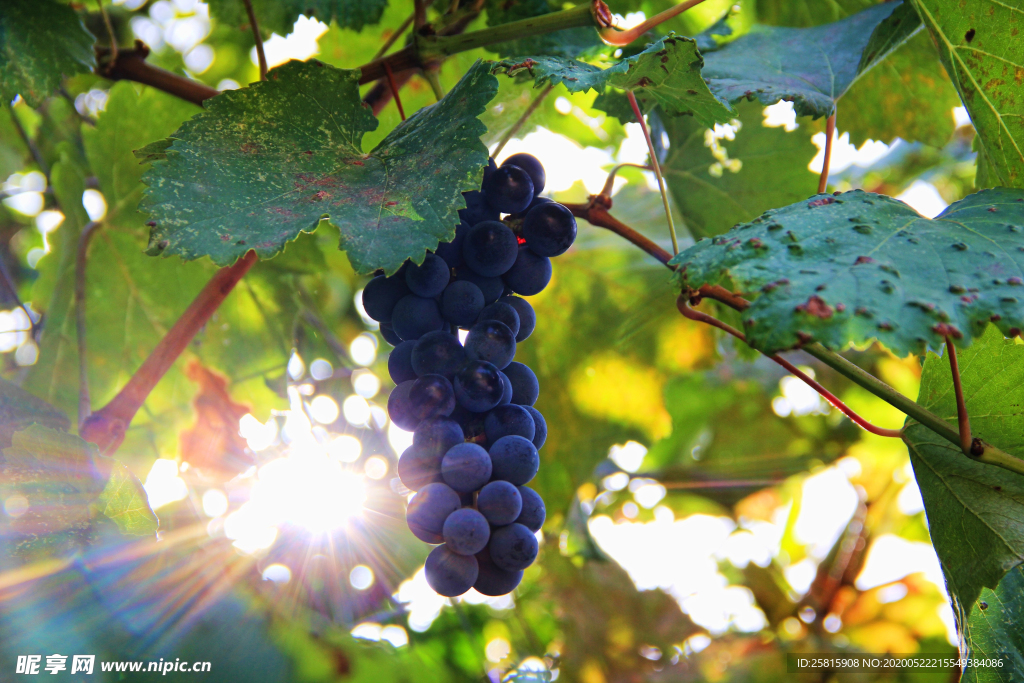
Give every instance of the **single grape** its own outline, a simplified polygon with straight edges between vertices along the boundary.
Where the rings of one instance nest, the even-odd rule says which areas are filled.
[[[443,542],[443,525],[449,515],[460,508],[459,494],[443,483],[429,483],[421,488],[413,497],[407,506],[407,520],[409,528],[416,537],[427,543],[438,544]]]
[[[533,532],[539,531],[543,526],[546,516],[546,509],[543,500],[539,494],[531,488],[524,486],[519,486],[518,490],[521,496],[522,504],[522,510],[515,522],[526,527]]]
[[[450,417],[458,422],[464,433],[464,440],[479,443],[486,439],[484,425],[485,413],[472,412],[458,404]]]
[[[441,310],[444,320],[460,327],[470,327],[478,318],[480,313],[484,308],[484,294],[477,284],[468,280],[456,280],[447,286],[442,297]]]
[[[463,265],[462,249],[465,236],[471,226],[463,220],[457,225],[454,239],[449,242],[440,242],[435,252],[436,255],[445,261],[449,268],[457,268]]]
[[[434,331],[424,335],[417,341],[410,355],[410,364],[416,375],[438,374],[450,378],[466,363],[466,352],[456,336],[444,331]]]
[[[480,360],[492,363],[499,369],[506,367],[514,358],[516,350],[515,336],[507,326],[495,320],[487,320],[478,323],[471,328],[465,340],[465,347],[466,357],[472,360]]]
[[[511,403],[513,393],[513,389],[510,381],[507,376],[503,372],[499,371],[499,375],[502,383],[502,396],[498,405],[507,405]]]
[[[392,346],[395,347],[403,341],[395,332],[392,325],[388,323],[380,323],[380,333],[384,340]]]
[[[523,406],[530,414],[533,419],[535,427],[535,433],[532,441],[535,447],[540,450],[546,441],[547,433],[547,428],[546,421],[541,413],[537,409],[532,406]]]
[[[450,277],[450,266],[440,257],[431,253],[427,253],[422,265],[411,264],[406,268],[405,275],[406,284],[411,292],[419,297],[432,298],[439,296],[448,284]]]
[[[458,555],[442,544],[430,552],[425,564],[425,577],[428,584],[435,592],[444,597],[456,597],[463,594],[473,587],[478,578],[479,571],[477,559],[473,556]]]
[[[364,310],[369,317],[379,322],[391,322],[393,311],[398,301],[410,294],[404,278],[396,274],[390,277],[378,276],[369,281],[362,291],[362,302]]]
[[[462,508],[449,515],[443,526],[443,536],[447,547],[451,552],[461,555],[474,555],[485,548],[490,536],[490,529],[487,519],[479,512],[471,508]]]
[[[397,386],[403,382],[416,379],[417,375],[413,369],[411,361],[411,356],[413,349],[417,342],[411,341],[404,341],[397,344],[388,357],[388,368],[390,377]]]
[[[468,267],[464,267],[457,272],[456,281],[466,281],[471,282],[477,286],[483,295],[483,300],[485,306],[496,301],[502,296],[505,288],[504,281],[499,277],[485,277],[476,273]],[[472,324],[475,320],[465,326],[467,327]]]
[[[388,398],[387,411],[392,422],[397,426],[406,431],[413,431],[422,420],[416,415],[409,397],[412,386],[416,380],[409,380],[397,385],[391,392]]]
[[[494,564],[505,571],[520,571],[530,566],[537,557],[539,546],[537,539],[529,529],[521,524],[514,523],[494,530],[488,545],[489,554]]]
[[[509,218],[522,220],[528,212],[538,205],[548,203],[553,203],[552,199],[546,197],[536,196],[526,208],[522,211],[514,214],[510,214]]]
[[[522,211],[529,205],[535,195],[533,183],[528,173],[520,167],[512,165],[503,165],[496,170],[483,185],[483,192],[489,205],[502,213],[514,213]]]
[[[441,474],[441,454],[422,446],[418,446],[414,443],[403,452],[398,463],[398,476],[402,483],[410,490],[417,491],[430,483],[443,482]]]
[[[513,335],[518,335],[520,324],[519,315],[515,308],[508,303],[499,301],[486,306],[481,312],[478,319],[479,323],[486,320],[495,320],[504,324],[512,331]]]
[[[491,525],[502,526],[515,522],[521,515],[523,504],[522,495],[517,487],[506,481],[494,481],[485,485],[481,490],[477,499],[477,508]]]
[[[521,342],[528,338],[534,331],[536,324],[536,315],[531,305],[524,299],[514,296],[502,296],[498,302],[510,304],[516,311],[518,315],[520,323],[520,327],[516,337],[516,342]]]
[[[460,219],[468,225],[473,226],[481,222],[489,220],[498,220],[501,213],[488,204],[484,195],[481,191],[470,191],[462,193],[467,205],[467,209],[460,209],[458,212]]]
[[[408,295],[400,300],[395,306],[392,318],[392,324],[395,332],[404,340],[415,340],[429,332],[443,329],[444,322],[436,301],[432,299],[424,298],[414,295]]]
[[[409,409],[417,421],[417,425],[423,420],[451,414],[455,407],[456,401],[453,387],[450,381],[442,375],[436,374],[426,374],[416,380],[411,384],[408,395]]]
[[[453,446],[443,457],[441,465],[441,472],[443,480],[454,490],[460,493],[466,493],[478,490],[489,481],[492,471],[492,464],[490,456],[486,450],[477,444],[468,442]]]
[[[577,227],[574,217],[567,207],[555,202],[539,205],[528,212],[523,220],[522,235],[531,249],[538,254],[550,257],[559,255],[568,250],[576,239]]]
[[[466,265],[478,274],[487,277],[497,277],[506,272],[516,260],[518,249],[518,241],[512,230],[499,221],[484,221],[474,226],[467,235],[463,247],[463,253]]]
[[[525,484],[531,480],[538,472],[540,463],[538,451],[531,441],[521,436],[511,435],[500,438],[491,445],[489,452],[492,464],[491,479],[507,481],[517,486]]]
[[[546,175],[543,166],[539,160],[532,155],[525,153],[518,153],[510,156],[503,161],[502,167],[509,166],[517,166],[523,170],[530,176],[533,186],[534,196],[538,195],[543,191],[546,181]]]
[[[488,559],[481,559],[482,553],[477,555],[478,563],[478,577],[473,587],[481,594],[495,597],[508,594],[520,584],[523,576],[523,571],[508,572],[500,568]]]
[[[504,388],[500,379],[498,368],[486,361],[471,361],[455,375],[454,385],[457,402],[469,411],[480,413],[488,411],[497,405],[501,399]]]
[[[488,161],[488,165],[484,169],[483,178],[481,184],[482,185],[486,183],[493,173],[498,167],[496,161],[493,157],[489,157]]]
[[[514,362],[502,369],[508,377],[513,387],[512,404],[533,406],[539,396],[539,383],[536,376],[530,368],[522,363]]]
[[[516,293],[525,296],[532,296],[542,291],[550,281],[552,274],[552,266],[549,258],[537,254],[527,245],[521,245],[515,263],[502,277],[507,286]]]
[[[424,421],[418,425],[413,434],[413,445],[423,451],[437,456],[438,472],[440,472],[440,463],[442,456],[452,447],[465,441],[464,432],[453,416],[432,418]]]
[[[485,419],[485,430],[488,440],[492,443],[505,436],[512,435],[518,435],[532,441],[535,435],[536,429],[532,415],[522,406],[512,404],[498,406],[488,413]]]

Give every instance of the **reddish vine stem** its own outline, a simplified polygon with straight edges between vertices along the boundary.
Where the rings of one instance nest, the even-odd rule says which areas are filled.
[[[826,136],[823,167],[819,178],[818,193],[820,194],[826,192],[829,173],[831,156],[833,144],[833,139],[835,135],[836,114],[835,112],[827,118],[826,125]]]
[[[627,240],[672,269],[668,264],[673,256],[652,241],[617,219],[608,212],[612,202],[611,198],[603,195],[593,195],[588,203],[582,204],[575,204],[571,203],[563,204],[578,218],[582,218],[594,225],[611,231]]]
[[[151,50],[142,41],[136,40],[133,49],[121,49],[115,56],[108,48],[96,47],[96,53],[98,66],[96,71],[98,75],[111,80],[129,80],[144,84],[198,105],[202,105],[204,101],[219,94],[218,90],[197,81],[183,77],[152,65],[145,61]]]
[[[78,423],[80,428],[91,414],[91,405],[88,375],[88,363],[86,303],[86,274],[88,247],[101,224],[97,222],[90,222],[81,231],[77,247],[76,257],[74,294],[76,323],[76,337],[78,353],[79,373]]]
[[[391,67],[385,62],[385,67],[388,83],[402,121],[406,121],[406,116],[400,98],[398,86],[397,87]]]
[[[152,390],[241,279],[257,260],[256,252],[249,251],[233,265],[220,269],[211,279],[118,394],[106,406],[90,415],[80,428],[80,437],[97,445],[106,454],[114,452],[122,442],[129,424]]]
[[[780,356],[764,354],[769,358],[800,379],[853,421],[868,432],[881,436],[893,438],[902,438],[902,431],[879,427],[869,422],[850,408],[822,385],[811,378],[788,361]],[[729,325],[709,315],[692,309],[688,304],[685,292],[677,300],[677,308],[684,317],[713,326],[724,331],[742,341],[747,342],[745,335]]]
[[[960,444],[962,451],[969,456],[973,456],[974,442],[972,436],[969,415],[967,410],[963,393],[957,356],[955,348],[950,337],[946,335],[945,339],[951,370],[956,403]]]
[[[417,30],[426,24],[426,3],[422,0],[414,0],[414,28]]]
[[[264,47],[257,20],[252,5],[251,0],[242,0],[246,9],[250,25],[255,41],[260,74],[260,80],[266,80],[268,70]]]
[[[666,10],[630,29],[623,31],[612,27],[603,29],[599,32],[602,40],[608,44],[618,46],[628,45],[642,36],[649,30],[699,4],[705,0],[690,0]]]

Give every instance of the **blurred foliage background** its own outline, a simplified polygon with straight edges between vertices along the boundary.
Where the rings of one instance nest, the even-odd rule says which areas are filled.
[[[512,597],[445,600],[429,591],[421,571],[427,548],[408,533],[395,462],[410,437],[386,422],[388,345],[355,305],[361,286],[328,224],[288,245],[284,255],[256,265],[147,400],[117,455],[141,478],[160,519],[159,538],[127,541],[105,522],[23,554],[0,553],[0,660],[5,668],[19,654],[90,653],[107,660],[211,660],[210,681],[555,681],[606,683],[643,681],[950,680],[950,673],[802,678],[785,672],[786,652],[955,652],[955,628],[904,444],[861,432],[791,375],[677,314],[666,270],[616,236],[581,222],[579,241],[556,265],[551,287],[533,299],[539,327],[519,354],[537,373],[550,434],[535,485],[549,507],[540,558]],[[170,134],[199,108],[138,84],[79,75],[34,110],[21,100],[0,109],[0,262],[35,321],[33,326],[12,292],[0,292],[0,360],[4,378],[75,417],[78,361],[74,317],[74,255],[83,226],[102,220],[88,255],[89,376],[95,408],[115,395],[216,269],[210,262],[145,257],[146,218],[137,211],[143,168],[131,152]],[[927,216],[974,190],[973,131],[926,35],[921,33],[861,80],[841,101],[832,185],[898,195]],[[734,124],[706,130],[691,119],[652,119],[679,224],[697,239],[814,193],[821,164],[822,122],[795,118],[791,108],[744,103]],[[251,33],[243,23],[215,20],[199,0],[126,0],[104,5],[120,45],[142,39],[152,50],[149,62],[222,90],[258,80]],[[613,164],[647,158],[639,127],[593,107],[597,93],[570,94],[556,87],[500,155],[528,150],[546,164],[554,199],[579,202],[599,190]],[[287,36],[273,34],[265,43],[271,66],[296,57],[351,68],[366,62],[409,15],[411,4],[394,0],[377,23],[357,32],[302,17]],[[869,5],[869,1],[740,0],[729,21],[736,36],[753,24],[808,26],[835,20]],[[660,198],[650,173],[625,168],[615,183],[614,215],[669,249]],[[903,416],[807,356],[792,354],[795,361],[876,424],[898,428]],[[493,149],[537,94],[527,85],[505,77],[484,118]],[[916,396],[921,364],[874,347],[853,350],[851,358],[910,396]],[[281,455],[313,440],[327,444],[346,478],[321,480],[315,469],[282,468]],[[711,0],[656,29],[696,35],[728,12],[733,3]],[[619,0],[608,4],[629,25],[674,4],[673,0]],[[497,53],[480,50],[447,59],[439,73],[446,91],[474,61]],[[400,93],[407,113],[434,102],[428,82],[415,76]],[[362,144],[368,150],[400,122],[391,104]],[[102,45],[108,32],[93,2],[77,7]],[[538,4],[494,1],[474,27],[506,13]],[[19,507],[10,498],[3,523],[15,524]]]

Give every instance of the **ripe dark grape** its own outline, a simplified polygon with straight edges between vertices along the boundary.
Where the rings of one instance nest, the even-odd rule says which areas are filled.
[[[538,195],[543,191],[546,181],[546,174],[543,166],[537,158],[532,155],[524,153],[518,153],[510,156],[503,161],[502,167],[509,166],[517,166],[523,170],[530,176],[533,186],[534,196]]]
[[[464,433],[465,440],[480,443],[485,437],[484,421],[486,414],[470,411],[458,404],[450,417],[458,422]]]
[[[522,211],[528,206],[535,196],[533,181],[528,173],[520,167],[513,165],[503,165],[491,174],[483,186],[483,192],[489,205],[502,213],[514,213]]]
[[[479,191],[462,192],[468,208],[458,211],[461,220],[470,226],[473,226],[481,222],[491,220],[499,220],[500,216],[500,212],[489,205],[483,193]]]
[[[441,257],[428,252],[422,265],[411,264],[406,268],[405,275],[406,284],[411,292],[418,296],[426,298],[433,298],[440,295],[448,284],[450,277],[450,267]]]
[[[419,446],[414,443],[403,452],[398,463],[398,476],[402,483],[410,490],[417,491],[432,483],[443,482],[441,474],[441,463],[442,455],[426,447]]]
[[[417,427],[421,420],[415,416],[409,397],[411,388],[416,380],[409,380],[398,385],[391,392],[388,398],[387,411],[393,423],[404,430],[411,431]]]
[[[519,330],[516,335],[516,341],[519,342],[525,341],[534,331],[536,323],[536,315],[531,305],[524,299],[514,296],[504,296],[499,299],[499,303],[507,303],[516,310],[520,324]]]
[[[484,307],[484,294],[477,284],[468,280],[456,280],[447,286],[442,297],[441,310],[444,320],[459,327],[469,327],[476,321]]]
[[[520,324],[519,314],[513,306],[508,303],[500,300],[485,307],[481,312],[477,321],[495,320],[504,324],[512,331],[513,335],[518,335]]]
[[[453,489],[442,483],[430,483],[421,488],[413,497],[407,508],[407,521],[411,531],[421,540],[428,543],[438,544],[443,542],[443,525],[448,516],[460,508],[459,496]]]
[[[514,523],[497,529],[492,533],[488,548],[491,559],[496,566],[506,571],[520,571],[531,565],[536,558],[539,548],[538,540],[531,531],[523,525]]]
[[[502,437],[493,443],[489,452],[492,464],[491,479],[507,481],[518,486],[525,484],[531,480],[537,474],[539,467],[539,453],[531,441],[521,436],[511,435]]]
[[[491,458],[485,449],[474,443],[463,443],[452,447],[444,456],[441,463],[441,474],[446,484],[459,493],[471,492],[479,489],[487,483],[491,477],[492,471],[492,463]]]
[[[390,277],[378,276],[372,279],[363,289],[362,298],[363,308],[369,317],[380,322],[391,322],[392,312],[399,300],[408,295],[410,291],[406,285],[404,277],[396,274]]]
[[[510,228],[497,221],[485,221],[475,225],[466,236],[463,246],[463,255],[467,266],[478,274],[487,277],[497,277],[508,271],[516,260],[518,249],[518,240]]]
[[[546,508],[540,495],[532,489],[525,486],[519,486],[518,490],[521,496],[522,504],[521,512],[515,522],[524,526],[534,532],[539,531],[543,526],[546,516]]]
[[[475,555],[486,547],[490,536],[490,529],[487,519],[479,512],[471,508],[463,508],[450,514],[443,525],[443,535],[446,547],[453,553],[461,555]]]
[[[488,413],[485,419],[485,429],[488,440],[492,443],[505,436],[514,435],[521,436],[532,441],[535,435],[536,429],[533,418],[525,407],[517,405],[500,405]]]
[[[510,572],[500,568],[488,558],[483,558],[484,553],[477,555],[478,563],[478,577],[473,587],[480,593],[487,596],[500,596],[508,594],[520,584],[523,576],[523,571]]]
[[[485,277],[478,274],[467,267],[460,269],[456,277],[456,281],[469,281],[476,285],[480,290],[484,298],[484,304],[487,305],[496,301],[503,295],[505,288],[504,281],[499,277]]]
[[[466,363],[466,351],[456,336],[444,331],[434,331],[426,334],[414,343],[414,347],[410,355],[410,365],[417,376],[432,374],[442,375],[450,379]]]
[[[385,341],[394,347],[401,343],[403,340],[395,333],[392,325],[388,323],[380,323],[380,332]]]
[[[569,209],[560,204],[553,202],[541,204],[530,210],[523,220],[522,234],[528,246],[538,254],[545,256],[557,256],[568,250],[576,239],[577,227],[574,217]]]
[[[481,490],[477,499],[477,508],[490,524],[496,526],[503,526],[517,521],[521,514],[523,506],[522,495],[517,487],[506,481],[493,481],[484,486]]]
[[[442,544],[436,548],[428,555],[425,565],[425,575],[428,585],[440,595],[447,597],[455,597],[461,595],[469,590],[477,580],[479,572],[477,559],[473,556],[458,555]]]
[[[503,372],[499,371],[499,376],[502,383],[502,396],[499,402],[499,406],[510,404],[513,396],[513,389],[510,381],[507,376]]]
[[[446,262],[449,268],[457,268],[463,265],[462,246],[464,241],[465,235],[471,227],[464,219],[456,228],[456,233],[453,241],[439,243],[434,253],[439,257]]]
[[[547,433],[547,427],[545,418],[537,409],[532,406],[523,406],[530,414],[533,419],[535,427],[535,433],[532,441],[535,447],[540,450],[546,441]]]
[[[404,296],[395,306],[391,320],[395,332],[404,340],[415,340],[429,332],[443,329],[444,322],[435,300],[412,295]]]
[[[499,369],[487,361],[472,361],[456,374],[454,382],[455,395],[458,404],[470,411],[479,413],[486,412],[500,403],[504,389],[499,374]]]
[[[470,329],[465,341],[465,349],[466,357],[472,360],[480,360],[492,363],[499,369],[505,368],[514,358],[516,350],[515,336],[507,326],[495,320],[486,320],[476,324]]]
[[[409,341],[403,341],[395,346],[388,358],[388,366],[389,374],[393,382],[397,385],[403,382],[416,379],[417,375],[412,366],[411,359],[412,351],[417,342]]]
[[[522,363],[513,362],[503,369],[513,387],[512,404],[533,406],[539,396],[539,383],[536,376],[530,368]]]
[[[450,381],[442,375],[432,374],[427,374],[412,382],[409,391],[408,399],[411,413],[417,420],[417,425],[423,420],[437,417],[450,415],[456,404],[454,390]]]
[[[419,424],[413,434],[413,445],[424,452],[437,456],[437,462],[438,476],[440,476],[440,468],[441,458],[452,447],[465,441],[463,429],[453,417],[439,417],[426,420]],[[401,459],[399,465],[401,469]]]
[[[552,266],[549,258],[536,254],[527,244],[519,247],[519,252],[513,265],[502,277],[507,286],[515,293],[525,296],[532,296],[543,290],[550,281],[552,274]]]

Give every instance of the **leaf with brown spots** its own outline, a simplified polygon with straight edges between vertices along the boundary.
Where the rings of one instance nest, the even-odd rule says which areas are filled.
[[[815,339],[831,349],[876,339],[900,356],[939,348],[947,335],[966,347],[992,322],[1008,336],[1018,332],[1024,323],[1024,191],[1002,188],[978,192],[952,205],[934,219],[926,219],[897,199],[856,190],[838,195],[820,195],[767,213],[722,235],[699,242],[673,259],[682,287],[693,289],[728,278],[739,291],[760,294],[741,315],[750,345],[767,353],[783,351]]]

